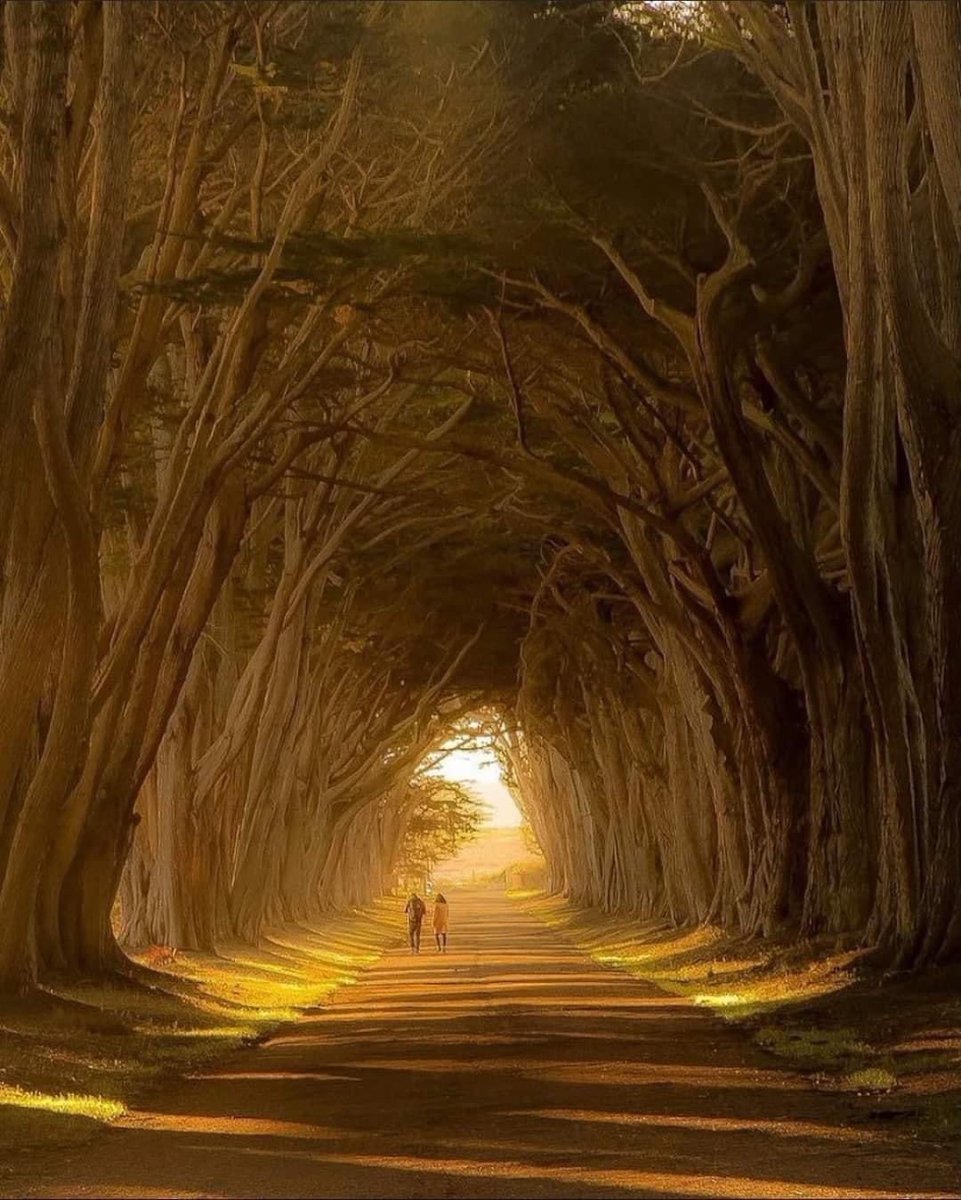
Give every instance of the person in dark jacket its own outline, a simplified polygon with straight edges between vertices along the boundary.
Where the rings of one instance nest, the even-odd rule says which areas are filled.
[[[427,910],[424,902],[416,893],[412,893],[408,900],[404,910],[407,917],[408,929],[408,936],[411,953],[419,953],[422,923]]]

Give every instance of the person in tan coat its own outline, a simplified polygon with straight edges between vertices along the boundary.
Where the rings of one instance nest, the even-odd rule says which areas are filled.
[[[439,893],[435,898],[432,919],[432,923],[438,951],[446,954],[449,916],[448,913],[448,903],[444,895]]]

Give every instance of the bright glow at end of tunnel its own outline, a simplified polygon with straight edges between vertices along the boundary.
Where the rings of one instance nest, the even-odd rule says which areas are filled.
[[[461,783],[468,787],[488,806],[489,814],[485,822],[485,826],[501,828],[516,828],[522,824],[522,816],[514,800],[503,781],[499,767],[489,751],[481,749],[460,749],[449,752],[435,769],[435,773],[447,779]]]

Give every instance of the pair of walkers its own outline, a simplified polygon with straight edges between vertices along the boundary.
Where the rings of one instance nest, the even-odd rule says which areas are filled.
[[[422,924],[427,911],[426,903],[415,893],[411,893],[404,910],[407,917],[408,937],[411,953],[419,953]],[[438,952],[446,953],[448,933],[448,903],[442,893],[435,897],[432,918],[432,923]]]

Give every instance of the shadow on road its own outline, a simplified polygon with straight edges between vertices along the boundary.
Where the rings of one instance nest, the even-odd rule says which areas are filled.
[[[35,1185],[30,1195],[394,1197],[762,1197],[959,1196],[957,1166],[947,1150],[939,1160],[886,1128],[854,1123],[841,1098],[816,1093],[802,1080],[703,1011],[590,960],[495,893],[452,895],[452,950],[447,956],[392,950],[355,985],[341,990],[332,1006],[284,1029],[264,1045],[181,1083],[152,1111],[138,1111]]]

